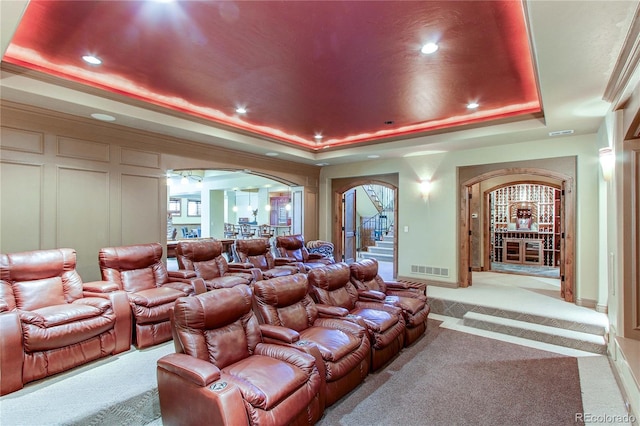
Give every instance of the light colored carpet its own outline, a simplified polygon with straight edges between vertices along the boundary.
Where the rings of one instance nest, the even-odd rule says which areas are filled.
[[[0,398],[0,424],[13,426],[62,425],[142,425],[160,416],[157,394],[156,363],[159,358],[174,351],[173,341],[147,349],[137,350],[133,348],[129,351],[118,355],[102,359],[64,373],[29,384],[23,389]]]

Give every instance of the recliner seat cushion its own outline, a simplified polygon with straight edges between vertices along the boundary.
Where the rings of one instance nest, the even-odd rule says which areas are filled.
[[[23,332],[23,341],[25,352],[44,351],[64,347],[87,340],[111,329],[115,321],[115,314],[110,308],[106,313],[93,306],[77,304],[67,304],[44,308],[31,312],[20,313]],[[69,318],[77,318],[72,320]]]
[[[323,359],[329,361],[336,362],[340,361],[343,357],[357,350],[362,341],[354,336],[335,329],[314,326],[300,331],[300,340],[307,340],[315,343],[319,350]]]
[[[238,386],[245,400],[253,406],[265,410],[271,409],[307,382],[308,376],[303,371],[291,364],[277,359],[259,355],[254,355],[243,359],[223,369],[223,378],[228,380]]]
[[[180,297],[187,296],[187,293],[168,286],[162,286],[136,292],[137,293],[129,293],[128,296],[130,301],[137,305],[150,308],[173,302]]]
[[[398,317],[382,310],[365,308],[357,308],[349,313],[363,318],[369,329],[377,333],[383,333],[398,323]]]
[[[293,268],[283,267],[278,267],[274,268],[263,271],[263,276],[267,278],[272,278],[286,276],[291,275],[297,273],[297,269]]]
[[[220,276],[216,278],[206,280],[205,283],[208,288],[228,288],[233,287],[237,285],[244,284],[248,285],[251,281],[245,277],[246,273],[245,276],[239,275],[230,275]]]

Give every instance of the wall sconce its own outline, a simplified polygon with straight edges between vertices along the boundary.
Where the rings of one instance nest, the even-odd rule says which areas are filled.
[[[291,209],[291,203],[290,205],[289,203],[285,205],[285,209],[286,211],[290,211]]]
[[[233,212],[237,212],[238,211],[238,207],[237,206],[233,206],[232,209]]]
[[[431,189],[431,181],[427,179],[420,181],[420,194],[421,192],[423,198],[427,198]]]
[[[270,211],[271,209],[271,205],[267,204],[266,206],[265,204],[265,211]]]
[[[612,148],[606,147],[608,148],[601,148],[599,151],[599,158],[604,180],[608,182],[611,180],[613,174],[614,164],[614,157]]]

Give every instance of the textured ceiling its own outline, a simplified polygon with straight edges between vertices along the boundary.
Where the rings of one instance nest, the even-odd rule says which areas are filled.
[[[541,116],[542,110],[524,9],[519,0],[481,2],[473,1],[314,2],[280,1],[255,2],[61,1],[30,1],[2,61],[87,85],[209,121],[219,126],[313,151],[381,140],[396,140],[463,126],[469,127]],[[421,45],[436,41],[440,49],[430,56],[420,53]],[[104,61],[100,66],[89,65],[80,58],[90,53]],[[248,113],[240,115],[234,111],[239,106],[246,107]],[[466,108],[472,100],[481,104],[475,109]],[[324,136],[320,142],[313,138],[318,133]]]

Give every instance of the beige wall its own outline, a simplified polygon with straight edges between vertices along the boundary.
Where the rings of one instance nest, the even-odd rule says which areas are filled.
[[[331,234],[330,195],[332,179],[380,174],[399,173],[399,214],[400,222],[396,224],[398,243],[398,276],[421,279],[434,278],[411,274],[411,265],[423,265],[449,268],[450,278],[440,278],[446,283],[457,284],[458,246],[458,168],[473,165],[532,160],[551,157],[577,157],[576,266],[576,297],[596,301],[598,296],[597,267],[598,243],[596,230],[598,225],[598,154],[595,134],[548,139],[519,144],[404,158],[379,160],[324,167],[320,179],[320,238],[328,238]],[[422,179],[430,179],[433,184],[427,200],[420,196],[419,183]],[[408,227],[408,232],[404,232],[404,227]]]
[[[304,217],[305,239],[317,239],[317,188],[319,168],[237,152],[127,129],[119,126],[5,102],[2,106],[2,128],[0,150],[0,252],[12,252],[59,247],[73,247],[78,253],[78,270],[85,281],[99,279],[98,252],[101,247],[153,242],[166,243],[167,170],[192,168],[207,169],[249,169],[288,184],[303,187],[306,206]]]

